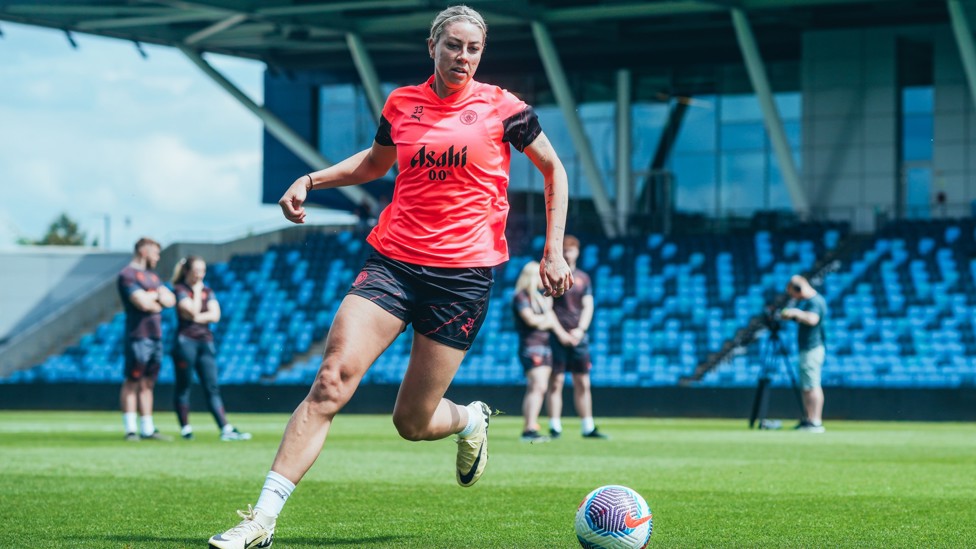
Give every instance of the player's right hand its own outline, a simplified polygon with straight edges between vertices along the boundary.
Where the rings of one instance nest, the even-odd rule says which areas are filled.
[[[540,261],[540,277],[545,296],[550,297],[559,298],[567,291],[573,287],[574,283],[572,272],[561,253],[550,253],[548,247],[544,253],[543,257]]]
[[[285,218],[294,223],[301,224],[305,223],[306,212],[303,204],[307,197],[306,182],[305,175],[293,183],[278,202],[283,212]]]

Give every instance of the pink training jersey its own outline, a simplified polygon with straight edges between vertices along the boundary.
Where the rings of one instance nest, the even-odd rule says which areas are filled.
[[[509,180],[510,144],[522,151],[542,132],[532,108],[504,89],[472,80],[463,90],[443,99],[433,93],[433,75],[425,84],[398,88],[387,98],[376,140],[378,144],[397,147],[399,173],[391,203],[380,215],[377,225],[366,240],[382,254],[396,260],[432,267],[489,267],[508,260],[508,248],[504,233],[509,209],[507,190]]]

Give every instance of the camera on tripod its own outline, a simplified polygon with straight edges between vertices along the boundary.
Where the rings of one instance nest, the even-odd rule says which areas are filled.
[[[773,304],[767,304],[764,309],[763,320],[764,325],[772,332],[778,332],[782,325],[783,320],[782,315],[783,309]]]
[[[750,428],[757,427],[761,429],[781,429],[781,422],[767,419],[771,385],[776,374],[785,372],[796,397],[801,417],[805,417],[805,411],[796,374],[794,373],[786,346],[782,339],[780,330],[784,321],[783,316],[783,307],[785,303],[781,297],[767,302],[761,316],[763,326],[769,331],[763,346],[760,351],[760,372],[749,423]]]

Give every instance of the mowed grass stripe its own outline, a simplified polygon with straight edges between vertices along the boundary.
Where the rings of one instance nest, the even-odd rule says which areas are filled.
[[[976,547],[976,426],[965,424],[830,422],[826,434],[748,431],[744,420],[603,419],[599,426],[613,437],[610,441],[581,440],[574,418],[567,418],[564,437],[549,444],[532,445],[518,442],[519,416],[494,417],[491,428],[491,462],[483,480],[469,490],[455,486],[454,445],[450,440],[414,444],[398,438],[388,416],[339,415],[324,453],[294,494],[280,520],[275,547],[481,547],[574,548],[573,518],[578,501],[595,486],[612,483],[629,485],[647,498],[655,516],[651,547]],[[0,412],[0,501],[5,527],[4,547],[204,547],[207,537],[236,523],[235,510],[254,502],[287,420],[287,415],[234,415],[230,420],[256,436],[251,442],[221,443],[208,414],[195,412],[196,441],[123,443],[118,413]],[[176,434],[176,423],[169,414],[159,413],[156,422],[165,433]]]

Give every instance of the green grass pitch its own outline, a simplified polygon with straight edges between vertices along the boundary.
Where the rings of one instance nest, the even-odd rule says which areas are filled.
[[[602,419],[598,425],[613,437],[610,441],[581,440],[575,418],[566,418],[564,437],[549,444],[528,445],[517,440],[521,424],[518,416],[497,416],[491,423],[490,463],[479,484],[465,490],[454,483],[454,444],[449,440],[413,443],[398,439],[389,417],[339,415],[323,453],[279,516],[275,548],[576,548],[573,520],[577,504],[591,489],[604,484],[626,484],[645,496],[654,514],[654,530],[649,547],[976,547],[976,426],[967,424],[828,422],[825,435],[780,431],[749,431],[744,420]],[[254,434],[252,442],[221,443],[209,415],[195,412],[196,441],[123,443],[120,413],[0,412],[0,511],[3,547],[46,548],[204,548],[208,537],[237,523],[236,509],[254,503],[288,417],[281,415],[233,415],[231,421]],[[177,433],[173,415],[159,412],[156,423],[167,434]]]

